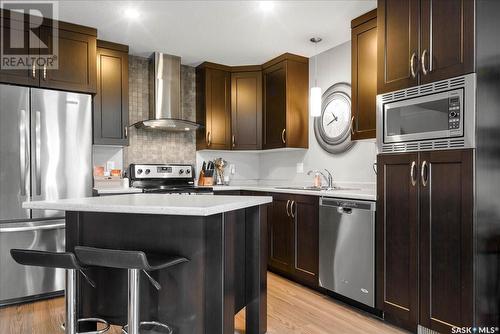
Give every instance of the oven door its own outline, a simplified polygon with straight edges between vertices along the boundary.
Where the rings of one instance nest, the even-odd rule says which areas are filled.
[[[464,90],[461,88],[453,90],[384,104],[383,109],[384,143],[393,143],[444,138],[464,137],[464,110],[463,106],[464,98]]]

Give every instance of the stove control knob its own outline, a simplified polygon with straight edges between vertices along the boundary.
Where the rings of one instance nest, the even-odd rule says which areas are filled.
[[[190,174],[191,172],[190,168],[189,170],[188,168],[186,171],[186,174]]]
[[[457,113],[455,112],[451,112],[450,115],[450,117],[455,118],[457,115]]]
[[[143,170],[142,169],[138,169],[137,172],[137,174],[142,174]]]
[[[181,170],[180,168],[179,173],[181,176],[184,172],[184,170],[182,169]]]
[[[150,169],[146,169],[145,172],[146,175],[150,174]]]

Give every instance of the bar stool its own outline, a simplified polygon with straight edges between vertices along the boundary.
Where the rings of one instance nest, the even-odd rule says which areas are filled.
[[[178,256],[159,254],[146,254],[141,251],[119,250],[77,246],[75,249],[75,253],[80,261],[85,265],[124,269],[128,269],[128,324],[122,327],[122,332],[126,334],[139,334],[142,327],[149,326],[162,328],[166,333],[171,334],[172,330],[170,326],[156,321],[140,321],[140,272],[142,271],[157,290],[161,290],[161,285],[147,272],[168,268],[189,261],[188,259]]]
[[[83,271],[84,268],[79,264],[74,254],[69,252],[53,252],[32,250],[16,249],[11,249],[10,253],[13,259],[18,263],[22,265],[65,269],[66,277],[65,299],[66,309],[66,323],[61,326],[64,330],[66,334],[102,334],[108,331],[110,327],[108,322],[99,318],[88,318],[76,319],[77,291],[76,285],[77,273],[79,272],[94,289],[95,285]],[[78,332],[78,325],[87,322],[101,323],[105,326],[103,329],[89,332]]]

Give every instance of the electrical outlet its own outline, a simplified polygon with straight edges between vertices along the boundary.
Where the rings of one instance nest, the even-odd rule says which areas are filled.
[[[304,164],[302,163],[297,163],[296,166],[296,172],[299,173],[304,173]]]

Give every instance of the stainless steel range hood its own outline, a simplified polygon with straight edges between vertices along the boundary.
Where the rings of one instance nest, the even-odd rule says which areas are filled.
[[[156,52],[150,57],[149,76],[149,118],[135,123],[134,126],[138,128],[144,128],[157,129],[169,131],[191,131],[199,129],[200,125],[187,119],[182,113],[181,102],[181,58],[176,56]]]

